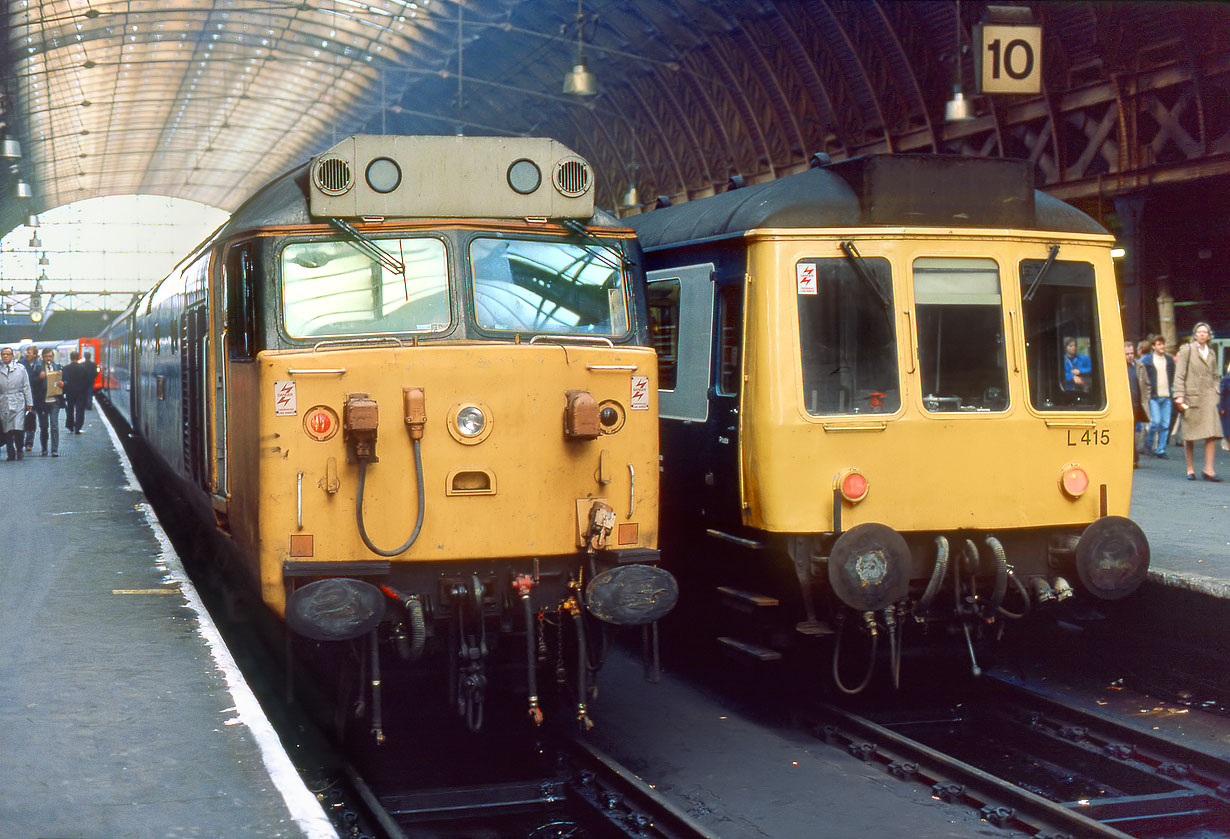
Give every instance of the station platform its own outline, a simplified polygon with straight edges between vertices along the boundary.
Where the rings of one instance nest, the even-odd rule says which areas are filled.
[[[1139,466],[1134,472],[1130,517],[1141,526],[1149,539],[1151,554],[1150,579],[1164,585],[1188,589],[1230,600],[1230,453],[1217,448],[1215,465],[1220,484],[1199,480],[1203,462],[1203,441],[1195,446],[1196,481],[1188,481],[1182,443],[1170,446],[1165,460],[1146,454],[1139,455]]]
[[[26,838],[221,837],[337,839],[316,797],[304,785],[214,627],[135,480],[113,431],[97,409],[89,411],[82,435],[60,431],[60,458],[40,457],[38,445],[20,461],[0,462],[0,747],[0,786],[10,791],[0,799],[0,834]]]

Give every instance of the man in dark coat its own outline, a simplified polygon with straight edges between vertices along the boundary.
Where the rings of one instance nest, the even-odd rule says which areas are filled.
[[[66,427],[71,433],[80,434],[84,421],[84,413],[92,395],[93,384],[97,367],[91,362],[82,362],[80,353],[75,351],[70,354],[70,364],[63,368],[64,395],[67,402]]]
[[[1141,373],[1136,358],[1136,345],[1132,342],[1126,341],[1124,345],[1128,375],[1129,387],[1133,409],[1134,423],[1134,430],[1143,422],[1148,423],[1151,419],[1145,414],[1142,403],[1139,379]],[[1139,455],[1134,433],[1133,438],[1133,463],[1134,467],[1138,465]]]
[[[35,389],[35,372],[39,362],[38,350],[35,344],[27,344],[24,349],[24,355],[18,361],[26,370],[32,389]],[[32,451],[35,432],[34,428],[25,428],[24,448],[26,452]],[[35,405],[37,409],[37,393],[35,393],[36,400]]]

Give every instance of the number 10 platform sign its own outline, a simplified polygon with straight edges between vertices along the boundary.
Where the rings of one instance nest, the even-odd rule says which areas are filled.
[[[979,50],[979,59],[975,63],[979,93],[986,94],[1037,94],[1041,92],[1042,31],[1039,25],[1012,25],[981,23],[974,26],[974,42]]]

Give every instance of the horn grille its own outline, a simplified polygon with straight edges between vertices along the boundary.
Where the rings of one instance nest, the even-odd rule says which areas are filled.
[[[341,158],[331,157],[319,160],[315,168],[315,181],[318,188],[323,192],[330,195],[339,195],[349,190],[353,185],[354,181],[353,172],[349,162]]]
[[[554,184],[558,192],[567,197],[577,197],[587,192],[591,185],[591,173],[586,162],[578,158],[570,158],[557,163],[554,174]]]

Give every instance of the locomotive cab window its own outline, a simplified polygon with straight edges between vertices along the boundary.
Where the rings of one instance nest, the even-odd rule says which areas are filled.
[[[1106,404],[1098,334],[1096,290],[1093,265],[1083,262],[1053,260],[1048,268],[1046,259],[1022,260],[1020,268],[1027,363],[1031,404],[1037,410],[1101,410]]]
[[[291,337],[310,337],[407,332],[437,332],[447,330],[450,324],[449,277],[445,246],[441,240],[429,237],[375,239],[371,242],[389,257],[388,261],[374,258],[349,241],[316,241],[287,244],[282,253],[284,325]],[[401,264],[400,273],[392,266]]]
[[[887,259],[875,257],[857,257],[858,263],[845,257],[800,260],[795,271],[809,275],[808,266],[815,268],[815,282],[807,287],[816,292],[797,294],[804,404],[811,415],[843,415],[896,412],[900,407],[896,338],[893,319],[891,271]]]
[[[536,333],[581,333],[612,337],[622,337],[629,329],[627,294],[617,247],[587,246],[561,241],[522,240],[507,238],[475,238],[470,246],[475,316],[478,325],[487,330]]]
[[[258,273],[257,262],[254,255],[255,245],[249,243],[231,248],[226,258],[224,291],[227,316],[227,342],[230,358],[236,360],[252,360],[256,353],[256,299],[258,284]]]
[[[994,260],[974,258],[927,257],[913,260],[913,280],[916,314],[919,370],[924,408],[930,412],[978,412],[1007,410],[1008,392],[1002,298],[998,268]]]

